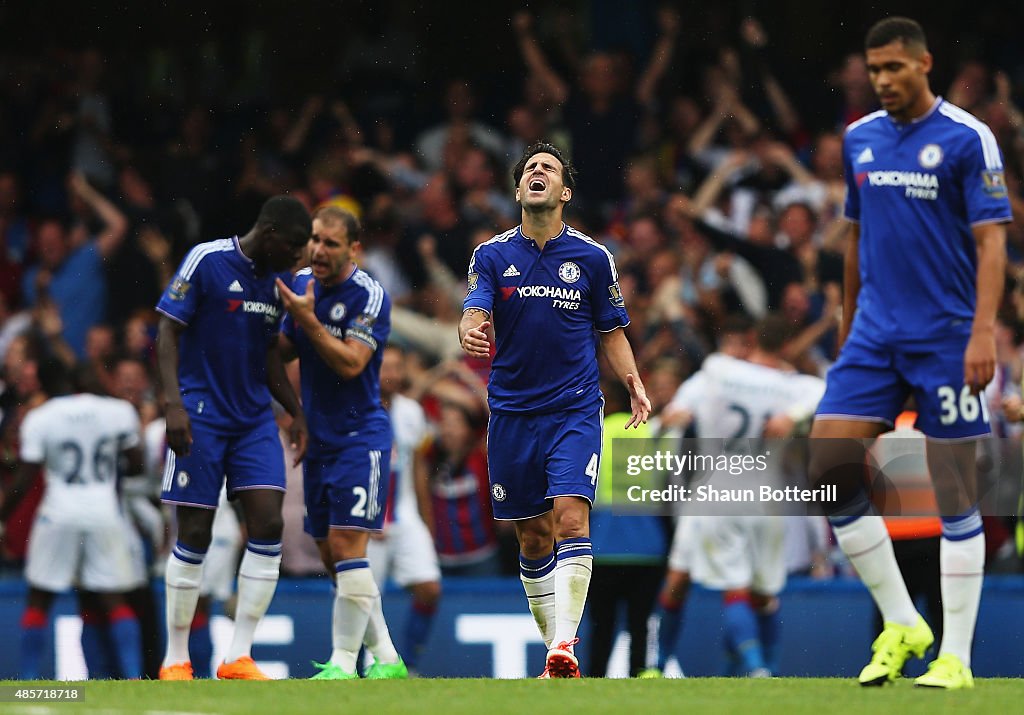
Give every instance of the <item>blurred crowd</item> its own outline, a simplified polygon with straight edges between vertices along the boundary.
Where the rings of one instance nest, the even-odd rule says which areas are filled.
[[[326,90],[291,101],[268,90],[240,96],[221,66],[218,45],[204,44],[193,63],[176,54],[150,53],[130,92],[102,50],[92,47],[0,56],[0,197],[0,469],[9,470],[17,459],[18,426],[25,412],[43,399],[34,370],[48,356],[90,367],[109,393],[133,402],[146,424],[160,418],[154,384],[155,303],[187,249],[198,242],[246,232],[266,197],[288,192],[313,207],[332,202],[357,213],[365,228],[360,265],[379,280],[394,300],[393,341],[403,349],[407,375],[400,389],[424,405],[435,435],[428,478],[434,497],[480,492],[484,544],[474,544],[476,556],[515,566],[515,557],[497,559],[498,550],[516,548],[489,520],[483,439],[487,366],[461,358],[456,329],[473,247],[518,223],[509,170],[526,146],[543,139],[565,148],[580,172],[578,190],[567,210],[568,221],[612,250],[632,323],[627,330],[657,414],[721,339],[772,310],[784,315],[790,329],[783,356],[801,371],[822,375],[835,358],[842,289],[842,127],[877,108],[861,52],[852,52],[834,66],[813,67],[829,85],[828,103],[810,108],[791,99],[805,78],[777,70],[778,43],[755,17],[745,18],[687,71],[690,83],[673,81],[681,54],[692,39],[674,8],[651,8],[654,33],[645,57],[625,50],[592,51],[564,15],[537,17],[524,10],[509,17],[503,45],[516,48],[521,80],[498,113],[481,103],[488,92],[448,68],[432,114],[400,116],[389,83],[349,82],[350,94]],[[991,397],[996,413],[1005,398],[1019,395],[1024,337],[1024,118],[1017,104],[1024,51],[1003,67],[972,60],[957,68],[951,84],[936,91],[989,123],[1003,151],[1015,221],[1009,229],[1009,280],[999,336],[1000,377]],[[386,27],[348,48],[342,60],[350,77],[383,55],[414,51],[412,38]],[[13,565],[23,556],[32,500],[8,528],[1,555]],[[259,43],[241,45],[258,75]],[[1019,438],[1005,420],[996,420],[997,434]],[[466,566],[459,553],[450,553],[449,566]],[[1007,537],[989,541],[996,551]]]

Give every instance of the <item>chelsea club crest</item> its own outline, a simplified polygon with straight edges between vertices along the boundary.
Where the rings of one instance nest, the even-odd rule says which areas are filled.
[[[336,322],[342,320],[346,313],[346,307],[344,303],[338,302],[333,305],[329,313],[329,320]]]
[[[568,261],[561,264],[558,271],[558,277],[563,281],[567,283],[574,283],[579,280],[581,273],[579,266],[576,263]]]
[[[929,143],[920,150],[918,157],[920,165],[926,169],[932,169],[938,166],[943,161],[943,154],[942,150],[937,144]]]

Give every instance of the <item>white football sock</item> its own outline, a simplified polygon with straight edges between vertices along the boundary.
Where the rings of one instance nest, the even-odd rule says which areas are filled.
[[[534,618],[546,647],[551,647],[555,623],[555,582],[554,578],[555,556],[554,552],[540,559],[527,559],[520,553],[520,578],[526,593],[530,610]]]
[[[571,643],[576,637],[586,603],[592,571],[593,553],[590,539],[586,537],[577,537],[564,540],[556,545],[556,565],[554,571],[555,593],[555,626],[551,647],[556,647],[563,643]]]
[[[909,594],[895,558],[891,539],[885,527],[882,517],[871,512],[840,525],[832,524],[838,543],[855,568],[863,583],[869,590],[885,621],[912,627],[918,623],[919,615]]]
[[[232,662],[242,657],[251,655],[251,649],[256,627],[266,612],[272,600],[278,583],[281,559],[281,543],[255,543],[250,541],[241,562],[238,575],[237,600],[234,634],[230,645],[225,654],[224,662]]]
[[[332,620],[332,654],[329,661],[347,673],[355,673],[358,653],[365,637],[374,603],[380,601],[380,593],[369,568],[367,558],[343,560],[335,565],[342,568],[335,576],[336,588]]]
[[[385,620],[382,608],[382,602],[378,585],[377,594],[372,603],[363,642],[376,661],[383,664],[391,664],[398,663],[400,659],[397,651],[390,636],[389,630]]]
[[[189,636],[199,597],[199,588],[202,576],[205,553],[195,552],[177,544],[168,558],[165,574],[165,609],[167,644],[162,667],[190,661],[188,646]]]
[[[953,520],[943,519],[943,537],[940,543],[940,573],[943,614],[943,635],[939,654],[950,653],[956,655],[966,667],[970,667],[972,645],[982,589],[985,558],[985,539],[980,516],[976,510],[964,518]]]

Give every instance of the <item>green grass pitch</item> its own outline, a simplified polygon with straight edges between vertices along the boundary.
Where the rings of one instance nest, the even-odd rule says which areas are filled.
[[[880,688],[860,688],[853,680],[784,678],[760,680],[712,678],[668,680],[613,680],[591,679],[560,681],[467,679],[419,679],[404,681],[313,682],[294,680],[258,683],[203,681],[184,683],[97,681],[75,684],[84,687],[83,702],[10,702],[12,687],[67,687],[70,683],[0,682],[6,702],[0,703],[0,713],[15,715],[42,715],[72,713],[167,715],[193,713],[273,713],[283,715],[315,713],[462,715],[518,715],[531,711],[558,713],[622,713],[628,715],[669,712],[674,715],[750,713],[797,715],[801,713],[855,715],[961,713],[1005,713],[1017,711],[1024,700],[1024,679],[979,679],[974,690],[949,692],[914,688],[909,680]]]

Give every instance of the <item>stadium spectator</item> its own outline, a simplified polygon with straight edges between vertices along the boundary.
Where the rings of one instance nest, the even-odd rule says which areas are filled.
[[[416,472],[417,488],[430,496],[419,504],[422,515],[432,534],[442,572],[446,576],[493,576],[502,572],[498,557],[498,538],[490,503],[486,449],[482,442],[480,412],[452,402],[442,402],[435,435],[427,440],[417,453]]]
[[[27,305],[32,306],[52,298],[60,309],[64,338],[79,357],[85,355],[85,339],[88,329],[105,319],[107,304],[107,281],[103,265],[123,241],[127,226],[124,215],[106,198],[90,185],[82,174],[72,174],[67,181],[72,193],[83,205],[81,218],[68,229],[60,219],[48,218],[37,227],[34,243],[39,262],[26,271],[23,283],[23,294]],[[84,216],[87,211],[99,216],[104,228],[95,238],[90,238]]]

